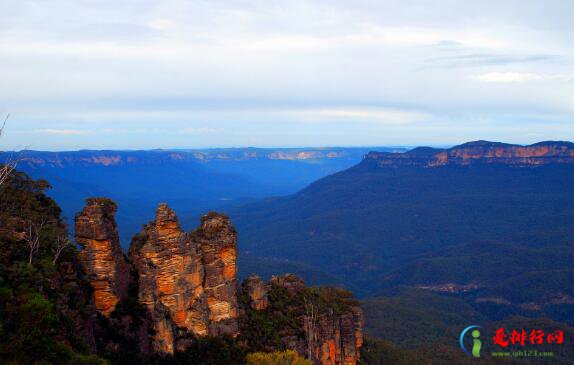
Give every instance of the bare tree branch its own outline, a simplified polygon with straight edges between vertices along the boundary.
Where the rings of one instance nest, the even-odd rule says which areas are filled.
[[[8,119],[9,119],[10,115],[11,114],[7,114],[3,122],[2,127],[0,127],[0,137],[2,136],[4,129]]]
[[[313,346],[316,340],[316,333],[317,311],[312,301],[307,299],[307,297],[303,297],[304,301],[305,311],[304,322],[307,344],[307,357],[309,360],[313,360]]]
[[[17,163],[14,161],[8,161],[6,164],[1,166],[0,169],[0,186],[6,181],[11,173],[16,167]]]
[[[45,220],[41,220],[38,224],[29,220],[25,236],[25,241],[28,247],[29,253],[29,264],[32,264],[33,258],[40,246],[41,242],[41,237],[44,225],[46,224]]]
[[[4,183],[15,168],[16,168],[18,161],[17,159],[12,159],[10,158],[2,164],[0,166],[0,186]],[[7,122],[11,114],[7,114],[0,128],[0,137],[2,137]]]
[[[62,252],[69,246],[72,245],[70,241],[67,237],[63,236],[59,236],[56,241],[56,249],[53,260],[53,264],[56,264],[57,261]]]

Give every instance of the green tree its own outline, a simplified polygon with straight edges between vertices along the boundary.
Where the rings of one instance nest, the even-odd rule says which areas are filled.
[[[67,269],[77,267],[75,246],[60,242],[67,236],[66,227],[60,215],[61,211],[55,202],[43,193],[50,185],[44,181],[34,181],[24,174],[13,171],[0,188],[0,363],[17,364],[104,364],[103,359],[86,354],[90,351],[77,329],[79,323],[90,320],[90,314],[85,311],[89,296],[85,289],[86,283],[78,271],[71,275]]]

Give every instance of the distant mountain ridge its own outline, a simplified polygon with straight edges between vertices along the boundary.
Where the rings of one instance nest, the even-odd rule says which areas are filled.
[[[202,211],[213,209],[225,210],[227,206],[238,202],[294,193],[320,178],[345,169],[358,163],[373,148],[318,147],[303,148],[229,148],[150,150],[91,150],[52,152],[26,150],[20,152],[0,153],[0,162],[7,157],[20,159],[18,168],[37,179],[47,179],[53,187],[48,193],[58,201],[70,223],[73,216],[83,206],[85,198],[93,196],[109,196],[119,203],[118,220],[121,227],[120,236],[124,248],[140,227],[141,223],[153,217],[156,201],[165,201],[180,212],[184,226],[190,225],[197,220]],[[398,151],[406,149],[379,147],[385,151]]]
[[[396,166],[403,165],[430,167],[436,167],[448,165],[466,165],[476,163],[499,164],[508,164],[522,166],[529,166],[553,163],[574,163],[574,143],[561,141],[545,141],[526,146],[496,142],[484,141],[480,140],[466,143],[446,149],[440,149],[428,147],[419,147],[403,153],[383,152],[369,152],[365,158],[366,162],[373,162],[380,166]]]
[[[371,149],[359,147],[353,148],[314,148],[225,148],[190,150],[136,150],[132,151],[114,150],[88,150],[53,152],[26,150],[15,153],[21,160],[21,164],[34,168],[47,167],[51,168],[73,166],[113,166],[177,164],[211,162],[216,161],[255,161],[270,160],[303,161],[345,159],[363,155]],[[405,148],[386,148],[385,149],[397,152],[405,150]]]

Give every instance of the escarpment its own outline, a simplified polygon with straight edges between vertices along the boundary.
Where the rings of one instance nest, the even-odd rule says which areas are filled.
[[[114,217],[117,207],[111,200],[103,198],[93,198],[88,200],[82,212],[78,213],[75,218],[75,232],[76,242],[83,248],[79,253],[79,259],[87,275],[93,290],[94,301],[97,311],[107,316],[113,311],[120,300],[127,298],[130,273],[129,265],[120,246],[117,225]]]
[[[88,199],[85,209],[76,216],[76,239],[82,250],[78,255],[92,287],[97,310],[109,320],[108,330],[117,327],[116,331],[132,341],[142,354],[158,355],[164,357],[187,351],[198,338],[228,336],[247,348],[270,351],[291,349],[310,359],[316,364],[357,364],[362,343],[362,311],[349,292],[333,288],[308,288],[300,278],[292,274],[273,276],[268,283],[255,275],[250,276],[239,288],[237,281],[237,234],[228,217],[214,212],[202,217],[200,226],[192,232],[184,232],[174,211],[165,204],[159,204],[153,221],[144,226],[141,232],[133,238],[127,260],[120,247],[114,215],[117,207],[111,200],[98,198]],[[143,313],[125,312],[134,306],[134,300],[142,309]],[[134,334],[126,333],[126,328],[134,328]],[[264,323],[257,322],[262,318],[266,318]],[[263,335],[261,330],[272,331]]]
[[[574,144],[570,142],[552,141],[542,142],[526,146],[484,141],[470,142],[447,149],[441,149],[426,147],[419,147],[404,153],[371,152],[365,156],[365,162],[370,163],[374,162],[381,167],[420,166],[429,168],[452,165],[491,164],[499,164],[522,167],[555,164],[569,164],[574,163]]]

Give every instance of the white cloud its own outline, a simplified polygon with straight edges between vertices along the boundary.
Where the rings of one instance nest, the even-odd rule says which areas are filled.
[[[222,128],[219,128],[201,127],[194,128],[194,127],[183,128],[183,132],[189,134],[206,134],[219,133],[223,133],[226,131]]]
[[[57,135],[72,136],[83,135],[94,134],[94,132],[90,130],[68,129],[36,129],[32,131],[35,132],[33,133],[52,135]]]
[[[172,29],[176,26],[175,22],[169,19],[163,19],[159,18],[161,19],[155,19],[149,22],[148,24],[151,28],[159,30],[167,30]]]
[[[424,121],[433,120],[430,114],[414,111],[386,108],[327,108],[325,109],[318,109],[300,110],[292,112],[304,121],[315,122],[331,122],[335,121],[372,123],[383,124],[407,124]]]
[[[491,83],[520,83],[545,80],[550,81],[556,81],[567,82],[574,81],[574,75],[558,74],[545,74],[521,72],[493,72],[470,76],[470,78],[476,81]]]
[[[533,73],[506,72],[492,72],[483,74],[471,76],[472,79],[478,81],[482,82],[495,83],[516,83],[532,81],[541,80],[544,78],[541,75]]]

